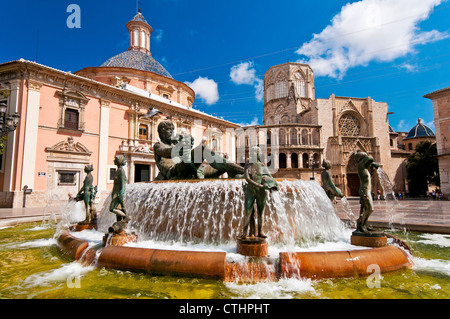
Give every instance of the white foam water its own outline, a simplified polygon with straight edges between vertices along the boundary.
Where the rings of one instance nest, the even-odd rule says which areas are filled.
[[[236,239],[241,234],[245,210],[242,180],[207,180],[199,182],[181,182],[143,183],[127,185],[125,202],[127,209],[127,214],[131,217],[130,228],[138,234],[141,240],[171,241],[189,243],[225,244]],[[300,241],[305,242],[320,240],[335,240],[345,231],[346,227],[335,213],[333,205],[319,184],[313,181],[303,181],[299,180],[291,181],[286,180],[279,182],[280,191],[270,193],[268,197],[263,230],[272,244],[294,245]],[[107,199],[99,217],[98,226],[100,231],[106,232],[107,228],[115,221],[115,215],[109,212],[110,199]]]

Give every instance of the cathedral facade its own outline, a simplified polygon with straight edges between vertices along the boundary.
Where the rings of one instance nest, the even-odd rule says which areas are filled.
[[[382,168],[388,175],[397,191],[405,191],[407,187],[404,164],[408,153],[399,147],[401,140],[389,125],[387,103],[375,101],[371,98],[341,97],[332,94],[326,99],[315,99],[314,74],[310,65],[297,63],[286,63],[272,67],[264,74],[264,85],[263,126],[247,127],[256,130],[257,139],[250,139],[255,144],[263,145],[267,152],[267,161],[276,177],[296,178],[306,180],[313,179],[320,181],[321,164],[324,159],[330,160],[332,165],[331,172],[334,181],[346,196],[358,195],[359,183],[357,172],[357,165],[353,157],[353,152],[359,150],[364,151],[380,163]],[[242,141],[238,139],[238,147],[242,147]],[[375,180],[374,187],[380,187]]]

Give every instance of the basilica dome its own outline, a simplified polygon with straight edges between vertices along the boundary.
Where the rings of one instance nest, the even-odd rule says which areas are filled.
[[[409,132],[406,138],[405,139],[415,138],[424,137],[435,137],[435,134],[430,127],[429,127],[421,122],[423,121],[419,118],[417,123]]]
[[[112,57],[105,61],[100,67],[118,67],[129,68],[152,72],[166,77],[172,78],[171,74],[157,61],[153,57],[147,53],[142,51],[128,50]]]
[[[153,58],[150,49],[150,39],[153,28],[148,23],[140,11],[126,24],[126,26],[129,32],[129,46],[128,50],[112,57],[105,61],[100,67],[115,67],[128,68],[152,72],[169,78],[173,78],[168,71],[157,61]]]

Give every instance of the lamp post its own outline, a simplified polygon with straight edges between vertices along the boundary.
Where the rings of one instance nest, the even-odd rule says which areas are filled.
[[[310,161],[310,165],[312,169],[312,177],[310,177],[310,180],[315,180],[314,173],[314,166],[316,163],[316,161],[312,158],[310,158],[309,163]]]
[[[0,102],[0,137],[2,137],[15,130],[20,119],[20,115],[16,112],[12,115],[7,115],[6,113],[7,109],[7,105],[5,101],[1,101],[3,102]]]

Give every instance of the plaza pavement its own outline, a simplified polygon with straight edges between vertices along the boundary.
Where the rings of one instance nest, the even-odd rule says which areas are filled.
[[[387,228],[393,228],[402,230],[437,233],[450,234],[450,201],[446,200],[407,199],[405,200],[374,200],[374,210],[369,219],[368,223],[374,227]],[[358,218],[360,208],[359,197],[354,197],[347,200],[355,219]],[[344,206],[339,199],[334,206],[337,213],[340,218],[345,221],[349,219],[344,210]]]
[[[399,201],[387,200],[374,200],[374,211],[369,219],[369,224],[375,227],[386,228],[392,228],[403,230],[435,233],[450,234],[450,201],[444,200],[429,200],[408,199]],[[59,219],[61,215],[61,211],[62,207],[48,207],[42,208],[0,208],[0,227],[10,226],[26,222],[39,222],[54,216]],[[347,199],[355,220],[359,215],[360,206],[358,197],[353,197]],[[334,206],[337,213],[340,218],[345,221],[349,219],[344,210],[344,205],[339,198]]]

